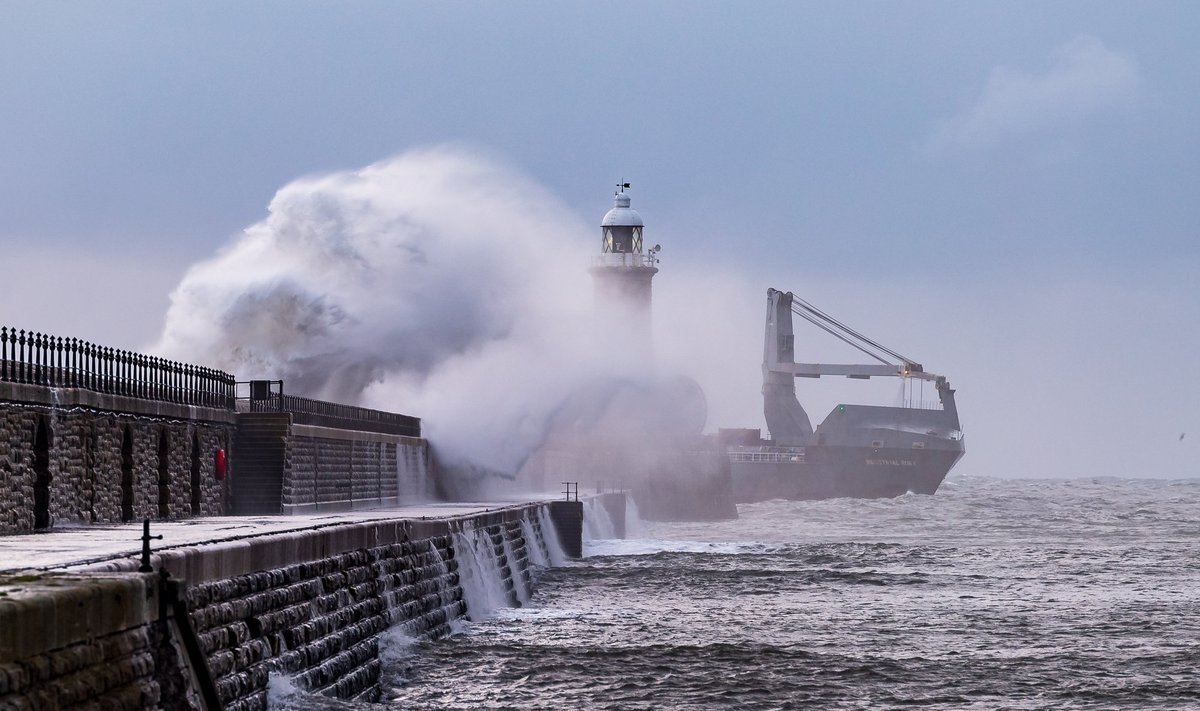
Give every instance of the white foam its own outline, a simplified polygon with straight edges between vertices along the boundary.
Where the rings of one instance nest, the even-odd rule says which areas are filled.
[[[288,708],[305,694],[304,690],[297,686],[292,678],[283,672],[271,672],[268,677],[267,692],[268,707],[277,709]]]
[[[768,552],[773,548],[765,544],[756,542],[715,542],[651,539],[612,539],[590,542],[588,548],[588,554],[600,556],[626,556],[649,555],[661,553],[703,553],[726,554],[747,554]]]
[[[387,666],[401,661],[410,656],[419,641],[410,636],[399,626],[392,626],[379,634],[379,652],[380,660]]]

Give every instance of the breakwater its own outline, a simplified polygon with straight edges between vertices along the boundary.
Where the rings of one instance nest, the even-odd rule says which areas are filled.
[[[118,523],[145,519],[168,520],[224,513],[229,495],[228,483],[217,475],[216,452],[228,450],[235,430],[236,414],[228,409],[91,390],[0,381],[0,534],[50,529],[61,523]]]
[[[416,417],[284,394],[282,381],[237,381],[233,374],[70,339],[0,327],[0,535],[51,530],[63,525],[175,520],[229,514],[277,514],[393,507],[438,496],[431,451]]]
[[[250,710],[267,708],[270,679],[286,677],[300,689],[345,699],[376,700],[380,694],[380,654],[392,637],[434,639],[448,635],[458,620],[484,616],[497,607],[519,605],[529,599],[539,567],[563,562],[562,547],[547,504],[531,503],[452,516],[368,520],[157,551],[150,562],[157,572],[139,573],[137,560],[122,559],[52,571],[24,571],[0,577],[0,709],[141,708]]]

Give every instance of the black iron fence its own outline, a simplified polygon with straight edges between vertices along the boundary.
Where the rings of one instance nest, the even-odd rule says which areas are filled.
[[[282,390],[282,381],[248,381],[250,397],[238,399],[245,405],[239,405],[239,409],[255,412],[291,412],[293,423],[415,437],[421,437],[421,418],[406,415],[284,394]]]
[[[73,338],[65,338],[0,326],[0,381],[55,387],[78,388],[108,394],[188,405],[233,410],[235,401],[235,377],[221,371],[103,346]]]

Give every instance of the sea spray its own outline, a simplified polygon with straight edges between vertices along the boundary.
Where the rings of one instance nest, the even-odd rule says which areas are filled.
[[[390,410],[398,403],[424,419],[423,435],[438,447],[440,462],[513,473],[541,447],[564,407],[602,380],[646,380],[642,360],[628,358],[625,339],[594,339],[593,293],[582,271],[595,245],[597,211],[580,218],[549,191],[521,173],[462,145],[411,150],[360,168],[304,177],[281,187],[271,200],[264,219],[247,227],[212,257],[190,266],[171,296],[171,306],[153,354],[199,362],[247,377],[285,379],[291,393]],[[760,289],[722,264],[720,270],[673,267],[672,277],[655,296],[655,308],[673,316],[656,326],[655,341],[660,370],[697,376],[708,395],[709,408],[733,421],[752,418],[758,406],[755,369],[736,377],[728,363],[755,363],[757,318]],[[405,502],[430,497],[434,491],[425,460],[398,469]],[[647,424],[656,430],[678,418],[654,416]],[[457,469],[445,466],[437,477],[445,484]],[[705,348],[696,348],[697,334],[704,334]],[[479,485],[469,476],[461,486]]]
[[[485,529],[469,529],[453,534],[455,552],[459,565],[460,580],[468,606],[468,615],[472,621],[486,619],[494,610],[509,606],[510,602],[502,581],[502,576],[490,536]]]
[[[297,685],[293,679],[282,671],[274,672],[269,673],[267,688],[267,707],[276,709],[285,708],[291,708],[305,693],[301,687]]]
[[[391,665],[399,663],[411,656],[419,640],[411,636],[401,626],[391,626],[378,635],[379,643],[379,655],[382,662],[387,665]]]
[[[544,545],[541,541],[539,536],[526,514],[522,516],[521,523],[523,534],[525,538],[527,554],[532,565],[538,568],[546,568],[551,566],[545,550]]]
[[[552,567],[562,566],[566,563],[567,557],[560,544],[556,528],[551,517],[547,506],[540,506],[537,511],[542,532],[542,539],[545,546],[547,559]]]

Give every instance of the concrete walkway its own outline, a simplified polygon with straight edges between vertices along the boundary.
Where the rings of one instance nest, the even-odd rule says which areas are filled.
[[[403,519],[444,519],[472,515],[513,505],[515,502],[435,503],[376,510],[284,516],[208,517],[168,522],[151,521],[151,535],[163,535],[163,539],[151,541],[152,550],[157,551],[186,546],[231,541],[292,531],[310,530],[346,524]],[[0,573],[22,570],[66,570],[109,560],[140,557],[141,548],[142,522],[125,524],[75,524],[59,525],[47,532],[0,537]]]

